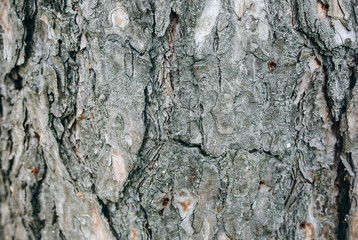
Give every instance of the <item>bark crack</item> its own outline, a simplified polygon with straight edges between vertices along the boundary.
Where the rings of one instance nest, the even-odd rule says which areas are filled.
[[[37,183],[32,190],[32,197],[31,201],[32,209],[32,214],[34,221],[32,221],[33,226],[31,228],[33,231],[34,236],[38,239],[41,239],[41,231],[45,226],[45,220],[41,220],[39,215],[41,210],[41,205],[39,201],[40,196],[43,183],[43,182],[46,178],[47,171],[47,167],[45,163],[44,165],[43,174],[40,179]],[[44,158],[42,160],[45,162]]]
[[[200,154],[206,157],[213,158],[218,158],[211,155],[204,150],[200,144],[194,144],[188,143],[180,139],[172,139],[174,142],[184,147],[185,148],[195,148],[199,150]],[[224,152],[223,156],[225,154]]]
[[[33,48],[33,35],[35,31],[35,19],[37,12],[37,2],[36,0],[33,2],[29,0],[28,0],[24,2],[24,7],[25,17],[23,21],[23,24],[26,31],[25,42],[25,63],[31,56],[31,55]],[[31,5],[32,2],[32,7]]]
[[[219,85],[219,91],[222,92],[222,75],[221,62],[220,58],[218,54],[219,40],[218,30],[216,28],[215,35],[213,45],[213,47],[215,51],[216,54],[215,54],[218,61],[218,69]]]
[[[322,89],[327,106],[328,110],[327,113],[332,123],[332,128],[331,126],[332,133],[337,137],[337,141],[334,147],[335,148],[334,157],[334,161],[336,165],[337,177],[335,181],[339,191],[337,198],[338,214],[338,224],[337,235],[338,239],[346,239],[348,226],[346,216],[349,212],[351,208],[350,189],[351,185],[350,182],[346,179],[350,177],[343,163],[340,158],[341,154],[343,154],[343,137],[341,132],[339,128],[341,120],[341,116],[346,113],[347,107],[347,102],[343,107],[340,116],[333,116],[333,105],[331,100],[328,94],[328,85],[327,87],[328,77],[326,73],[324,79]],[[327,72],[327,68],[323,65],[324,72]]]
[[[146,233],[149,237],[149,239],[153,239],[152,236],[152,231],[150,226],[149,223],[148,217],[144,207],[143,208],[142,204],[140,204],[140,208],[144,215],[145,222],[144,225],[145,230],[146,228]],[[141,203],[141,200],[140,201]]]
[[[348,223],[346,217],[351,208],[351,199],[350,195],[351,181],[346,181],[349,179],[349,175],[343,163],[340,158],[342,154],[345,154],[343,148],[343,134],[340,130],[341,117],[346,113],[348,102],[346,98],[344,102],[340,107],[339,111],[335,111],[334,106],[334,99],[331,98],[329,94],[329,80],[328,75],[335,71],[339,71],[334,64],[334,59],[340,59],[347,56],[350,52],[342,53],[335,57],[333,50],[328,47],[325,41],[321,39],[319,33],[314,31],[306,19],[306,13],[301,13],[302,9],[301,3],[297,1],[292,2],[293,16],[293,22],[292,24],[297,26],[295,29],[297,33],[302,36],[313,50],[316,56],[320,54],[322,67],[323,79],[321,92],[322,92],[326,106],[326,112],[328,120],[331,122],[331,133],[335,136],[336,140],[334,147],[334,153],[333,160],[336,173],[335,185],[338,189],[338,195],[336,198],[338,228],[336,228],[336,236],[340,239],[346,239],[347,237]],[[350,85],[348,91],[351,93],[356,81],[350,77]],[[298,136],[298,131],[295,135]]]
[[[116,239],[120,239],[120,236],[115,229],[113,225],[112,218],[111,219],[111,214],[110,210],[109,210],[107,205],[97,196],[98,203],[100,204],[101,208],[102,215],[106,218],[109,226],[109,229],[112,234]]]

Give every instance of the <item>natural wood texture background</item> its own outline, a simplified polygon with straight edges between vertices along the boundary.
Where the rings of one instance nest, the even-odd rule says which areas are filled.
[[[358,73],[357,60],[358,2],[354,0],[128,0],[87,0],[0,0],[0,85],[1,89],[0,152],[0,239],[304,239],[358,239],[357,185],[356,168],[358,164]]]

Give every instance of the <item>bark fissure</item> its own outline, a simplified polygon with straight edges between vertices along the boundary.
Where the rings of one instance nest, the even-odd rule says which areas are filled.
[[[45,226],[45,219],[41,220],[40,216],[39,216],[41,209],[41,205],[39,201],[42,188],[43,185],[47,175],[47,166],[48,165],[44,164],[43,172],[40,179],[37,179],[38,183],[37,181],[36,185],[31,189],[32,193],[31,201],[32,209],[32,215],[34,219],[34,221],[32,221],[33,227],[33,233],[36,238],[37,239],[41,239],[41,231]],[[34,172],[34,174],[36,178],[38,173]]]
[[[213,158],[218,158],[220,157],[215,157],[212,155],[208,153],[204,150],[200,144],[192,144],[187,142],[180,139],[172,139],[174,142],[186,148],[194,148],[199,150],[200,154],[204,156],[204,157]],[[227,153],[223,153],[224,156]]]
[[[340,125],[342,120],[342,116],[346,113],[348,103],[346,102],[341,111],[340,116],[333,116],[334,109],[333,107],[332,100],[328,94],[328,70],[324,63],[329,66],[332,66],[333,64],[328,64],[332,58],[328,57],[324,57],[323,67],[324,71],[324,77],[322,89],[327,107],[328,109],[327,113],[332,123],[331,131],[335,136],[337,140],[334,149],[334,156],[335,168],[337,173],[337,177],[335,183],[338,188],[337,204],[338,208],[338,220],[337,235],[338,239],[347,239],[348,222],[347,221],[347,214],[349,214],[351,207],[351,196],[350,192],[351,186],[349,179],[349,175],[341,159],[341,155],[344,154],[342,149],[343,145],[343,138],[342,134],[340,130]],[[351,92],[353,88],[350,88],[349,91]]]
[[[145,230],[149,239],[153,239],[152,235],[152,231],[150,226],[149,224],[149,220],[145,209],[140,203],[140,208],[144,215],[145,222],[144,225]]]
[[[25,30],[26,30],[24,46],[25,48],[25,61],[29,59],[31,56],[33,49],[34,51],[33,40],[33,35],[35,32],[35,20],[37,12],[37,1],[35,0],[28,0],[24,1],[24,7],[25,17],[23,21],[23,25]]]
[[[101,206],[101,210],[102,214],[107,220],[109,229],[112,234],[116,239],[120,239],[120,236],[115,229],[113,225],[111,214],[110,210],[109,210],[107,205],[97,196],[97,200],[100,206]]]
[[[326,107],[326,112],[328,119],[331,123],[331,132],[334,136],[336,140],[334,147],[333,160],[336,177],[334,183],[338,189],[338,194],[336,198],[337,208],[337,219],[338,225],[335,234],[338,239],[347,239],[348,226],[347,215],[349,214],[351,207],[351,183],[349,175],[341,159],[341,155],[344,154],[343,143],[343,133],[340,129],[341,122],[346,113],[349,100],[346,95],[343,103],[338,110],[334,107],[335,101],[329,93],[331,86],[329,86],[329,81],[333,81],[328,76],[341,69],[335,69],[337,66],[334,61],[340,58],[346,58],[350,54],[345,50],[342,57],[342,53],[339,54],[330,48],[322,38],[325,38],[317,32],[313,33],[313,29],[306,17],[306,13],[302,13],[303,5],[296,1],[293,4],[293,15],[294,22],[293,24],[297,26],[295,29],[306,41],[310,47],[314,50],[315,54],[321,54],[319,59],[322,66],[322,73],[323,77],[322,86],[322,91]],[[349,80],[350,82],[348,89],[347,89],[350,95],[355,84],[355,78],[351,75]],[[328,3],[324,3],[325,11],[328,10]],[[299,133],[299,130],[296,134],[296,140]],[[303,17],[299,15],[301,13]]]

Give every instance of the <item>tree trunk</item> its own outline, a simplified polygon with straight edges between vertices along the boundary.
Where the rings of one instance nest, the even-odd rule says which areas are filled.
[[[312,239],[358,239],[358,181],[356,173],[358,162],[358,71],[357,62],[358,2],[354,0],[167,0],[100,1],[96,0],[0,0],[1,97],[0,239]]]

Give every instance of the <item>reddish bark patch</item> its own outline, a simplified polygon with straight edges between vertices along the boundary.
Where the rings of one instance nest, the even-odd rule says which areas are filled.
[[[266,185],[266,181],[265,180],[261,180],[259,183],[258,189],[260,189],[262,185]]]
[[[355,218],[353,221],[351,227],[352,225],[352,234],[354,238],[358,236],[358,218]]]
[[[170,200],[170,198],[168,197],[164,197],[162,200],[162,208],[164,209],[168,204]]]
[[[38,175],[39,171],[37,168],[33,168],[31,172],[33,173],[31,174]]]
[[[121,16],[116,15],[114,18],[115,22],[119,25],[122,25],[123,21],[123,18],[122,20]]]
[[[35,132],[34,131],[35,138],[38,140],[40,140],[40,136],[39,133]]]
[[[13,30],[12,29],[9,23],[9,20],[7,4],[8,4],[7,1],[0,1],[1,5],[0,15],[0,19],[3,27],[5,31],[9,32]]]
[[[306,228],[306,223],[304,222],[300,224],[299,229],[303,230],[304,229]]]
[[[164,210],[170,201],[170,198],[167,196],[165,197],[161,200],[162,205],[162,209],[159,211],[159,215],[162,216],[163,216]]]
[[[83,192],[78,192],[77,195],[79,197],[82,199],[84,199],[84,197]]]
[[[317,11],[320,18],[325,18],[326,16],[326,12],[328,8],[328,6],[329,6],[327,2],[323,3],[319,0],[317,0]]]
[[[171,10],[170,19],[172,25],[177,25],[179,22],[179,15],[172,11]]]
[[[271,71],[275,70],[275,69],[277,66],[277,62],[276,61],[272,61],[268,63],[268,69]]]
[[[130,238],[131,240],[135,240],[136,239],[138,235],[136,230],[132,227],[130,227]]]
[[[299,229],[304,230],[305,230],[305,239],[315,239],[314,226],[310,223],[309,223],[304,222],[300,224]]]
[[[108,240],[112,239],[109,234],[107,229],[101,217],[101,215],[97,207],[96,206],[92,206],[91,213],[92,232],[93,232],[95,236],[93,238],[95,239]]]

